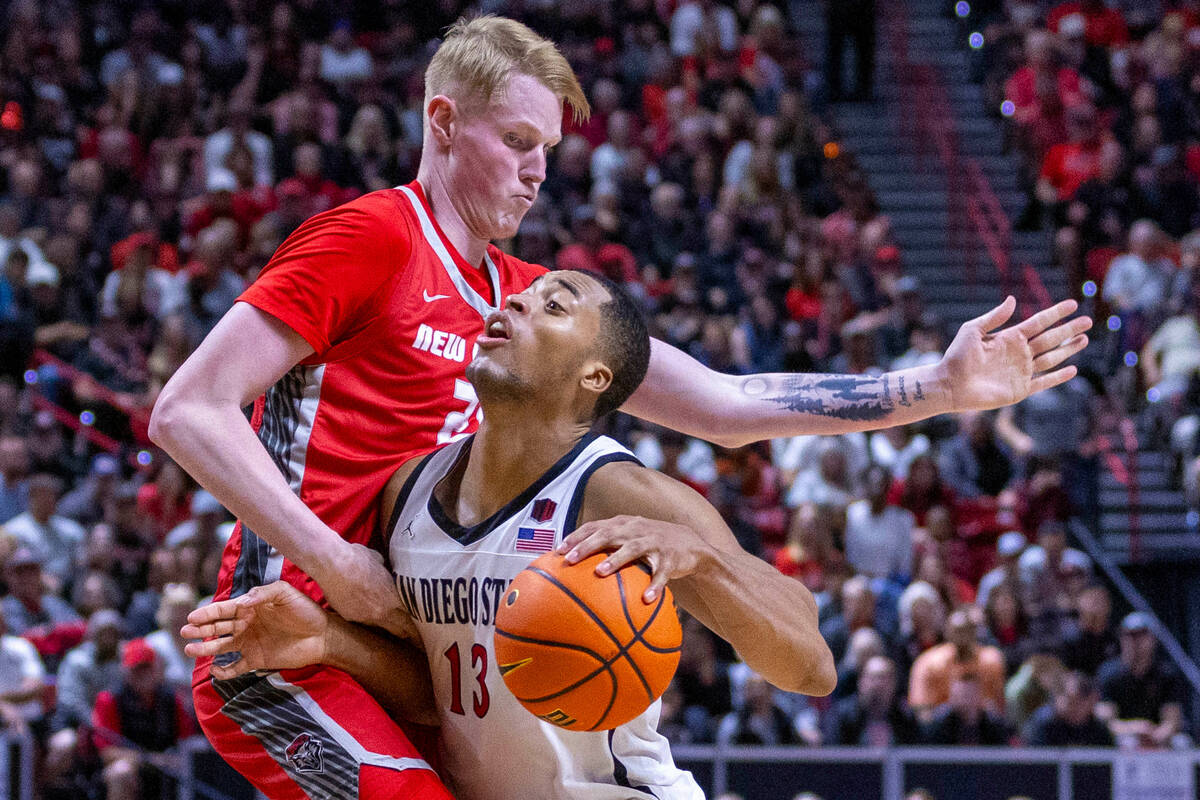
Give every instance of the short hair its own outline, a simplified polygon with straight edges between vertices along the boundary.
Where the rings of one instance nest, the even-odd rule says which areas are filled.
[[[539,81],[570,106],[576,122],[586,121],[590,115],[590,107],[582,87],[567,60],[552,42],[540,36],[527,26],[514,20],[493,15],[483,15],[471,19],[461,18],[449,28],[443,41],[435,53],[425,73],[425,105],[436,95],[458,90],[468,99],[489,102],[497,92],[503,92],[507,80],[512,73],[529,75]]]
[[[638,304],[622,286],[602,275],[582,270],[568,270],[582,273],[603,286],[612,298],[600,307],[601,324],[596,343],[600,358],[609,366],[613,373],[612,384],[597,398],[592,419],[599,419],[620,407],[638,387],[644,378],[648,368],[650,356],[650,336]]]

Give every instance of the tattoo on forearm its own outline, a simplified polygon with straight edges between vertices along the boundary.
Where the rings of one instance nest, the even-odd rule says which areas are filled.
[[[883,419],[894,410],[889,375],[879,377],[850,375],[820,376],[792,375],[771,380],[762,397],[794,412],[854,421],[875,421]],[[759,388],[746,385],[758,379],[749,377],[742,385],[744,390]]]
[[[905,376],[901,374],[898,378],[898,383],[899,405],[910,408],[911,404],[905,389]]]
[[[922,401],[926,398],[922,390],[920,381],[915,381],[914,401]]]

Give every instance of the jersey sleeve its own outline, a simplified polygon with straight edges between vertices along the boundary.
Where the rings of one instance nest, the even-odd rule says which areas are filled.
[[[407,262],[412,245],[407,226],[396,208],[363,199],[313,217],[304,223],[284,241],[255,281],[239,298],[282,321],[308,342],[318,356],[347,333],[371,306],[378,289]]]

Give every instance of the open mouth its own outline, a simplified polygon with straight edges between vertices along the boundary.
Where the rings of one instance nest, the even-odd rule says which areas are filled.
[[[510,340],[512,336],[509,320],[504,312],[497,311],[488,315],[484,321],[484,332],[476,340],[480,347],[493,347],[498,346]]]

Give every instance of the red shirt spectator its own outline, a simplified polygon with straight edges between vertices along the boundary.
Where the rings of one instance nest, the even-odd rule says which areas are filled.
[[[556,258],[557,269],[575,269],[597,273],[619,283],[635,283],[639,281],[636,259],[631,250],[624,244],[604,241],[603,232],[596,220],[595,211],[592,206],[587,205],[577,208],[573,217],[573,230],[576,241],[560,250]]]
[[[142,639],[134,639],[125,646],[121,661],[125,676],[117,692],[105,690],[98,694],[92,715],[93,743],[99,753],[114,747],[126,748],[135,747],[154,752],[162,752],[196,731],[191,717],[178,697],[164,686],[161,669],[155,651]]]
[[[1129,33],[1126,23],[1119,11],[1106,6],[1103,0],[1073,0],[1063,3],[1052,9],[1047,18],[1047,27],[1057,34],[1064,18],[1074,14],[1080,14],[1085,22],[1085,39],[1089,44],[1108,48],[1124,46],[1129,40]]]

